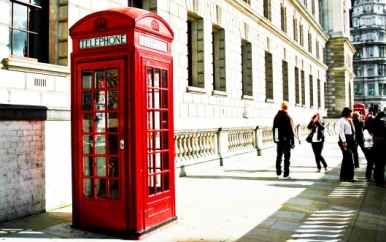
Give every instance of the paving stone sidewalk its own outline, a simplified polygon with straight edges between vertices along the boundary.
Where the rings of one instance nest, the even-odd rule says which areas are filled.
[[[297,144],[292,152],[291,165],[291,176],[295,179],[285,180],[276,178],[275,169],[275,151],[250,159],[246,159],[206,170],[177,179],[176,184],[177,222],[170,226],[149,236],[141,241],[157,242],[168,241],[228,241],[248,242],[257,241],[342,241],[359,242],[386,241],[386,189],[376,187],[374,182],[366,183],[364,176],[366,164],[363,154],[359,150],[361,167],[354,171],[358,182],[354,183],[339,181],[339,174],[342,155],[336,143],[337,137],[331,136],[326,139],[323,154],[330,168],[329,172],[317,173],[311,146],[307,143]],[[61,209],[5,223],[0,224],[0,241],[62,241],[120,241],[125,239],[106,234],[71,228],[71,206]]]

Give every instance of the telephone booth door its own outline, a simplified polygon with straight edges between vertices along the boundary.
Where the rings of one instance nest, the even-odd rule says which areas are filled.
[[[170,102],[172,93],[170,87],[170,76],[171,62],[169,63],[144,58],[142,62],[147,64],[143,65],[144,80],[146,80],[147,105],[147,140],[146,138],[147,146],[147,170],[145,185],[147,184],[145,204],[146,208],[145,221],[146,227],[150,227],[160,223],[170,218],[174,217],[174,190],[170,188],[174,186],[173,178],[174,176],[174,165],[170,163],[174,162],[174,158],[170,152],[174,147],[173,130],[173,111]]]
[[[118,101],[123,97],[123,61],[115,60],[78,64],[77,67],[77,78],[78,92],[80,103],[75,111],[80,117],[79,127],[77,129],[81,132],[78,136],[78,148],[77,153],[79,161],[77,165],[78,176],[80,181],[78,189],[79,200],[78,209],[83,212],[79,222],[82,226],[93,226],[97,225],[102,228],[123,230],[125,225],[125,187],[124,159],[122,150],[124,149],[123,120],[123,109]]]

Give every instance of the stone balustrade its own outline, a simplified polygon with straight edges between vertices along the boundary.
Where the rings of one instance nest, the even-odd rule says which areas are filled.
[[[186,169],[194,170],[195,168],[202,169],[203,166],[214,166],[218,165],[222,166],[226,160],[232,160],[239,159],[246,155],[252,156],[261,155],[267,150],[276,146],[273,140],[272,127],[261,127],[226,128],[199,130],[193,130],[175,131],[175,155],[176,169],[180,169],[180,176],[186,176]],[[299,144],[304,141],[309,132],[306,125],[297,125],[295,132],[295,139]],[[337,127],[336,123],[326,123],[325,135],[332,135],[337,133]]]

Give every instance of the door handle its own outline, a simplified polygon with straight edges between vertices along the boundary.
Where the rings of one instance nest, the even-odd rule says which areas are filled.
[[[124,140],[120,140],[120,149],[124,149]]]

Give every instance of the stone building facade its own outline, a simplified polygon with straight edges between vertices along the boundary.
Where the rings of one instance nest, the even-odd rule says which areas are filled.
[[[66,205],[71,204],[70,93],[70,56],[72,43],[67,31],[76,21],[93,12],[109,8],[135,6],[157,13],[167,21],[174,31],[172,50],[174,60],[174,117],[177,167],[182,175],[190,168],[205,164],[224,165],[224,160],[243,155],[256,155],[257,145],[271,139],[270,130],[273,118],[284,99],[289,101],[291,114],[297,125],[304,125],[315,112],[320,112],[322,116],[335,115],[344,107],[352,104],[352,79],[350,62],[354,51],[349,40],[348,18],[337,18],[350,9],[350,1],[322,0],[170,0],[166,1],[146,0],[142,1],[112,0],[63,0],[29,1],[0,0],[0,9],[10,9],[0,17],[0,54],[3,60],[0,72],[0,102],[7,115],[0,115],[0,165],[2,173],[0,177],[0,222],[6,221]],[[46,114],[34,116],[35,109],[43,109]],[[33,13],[35,18],[26,18],[27,8]]]
[[[386,107],[386,67],[385,63],[386,57],[385,48],[385,21],[386,1],[383,0],[371,1],[358,0],[353,2],[352,15],[352,21],[353,25],[351,31],[351,39],[356,50],[353,61],[355,78],[354,81],[354,98],[356,102],[365,104],[368,109],[372,108],[378,111]]]

